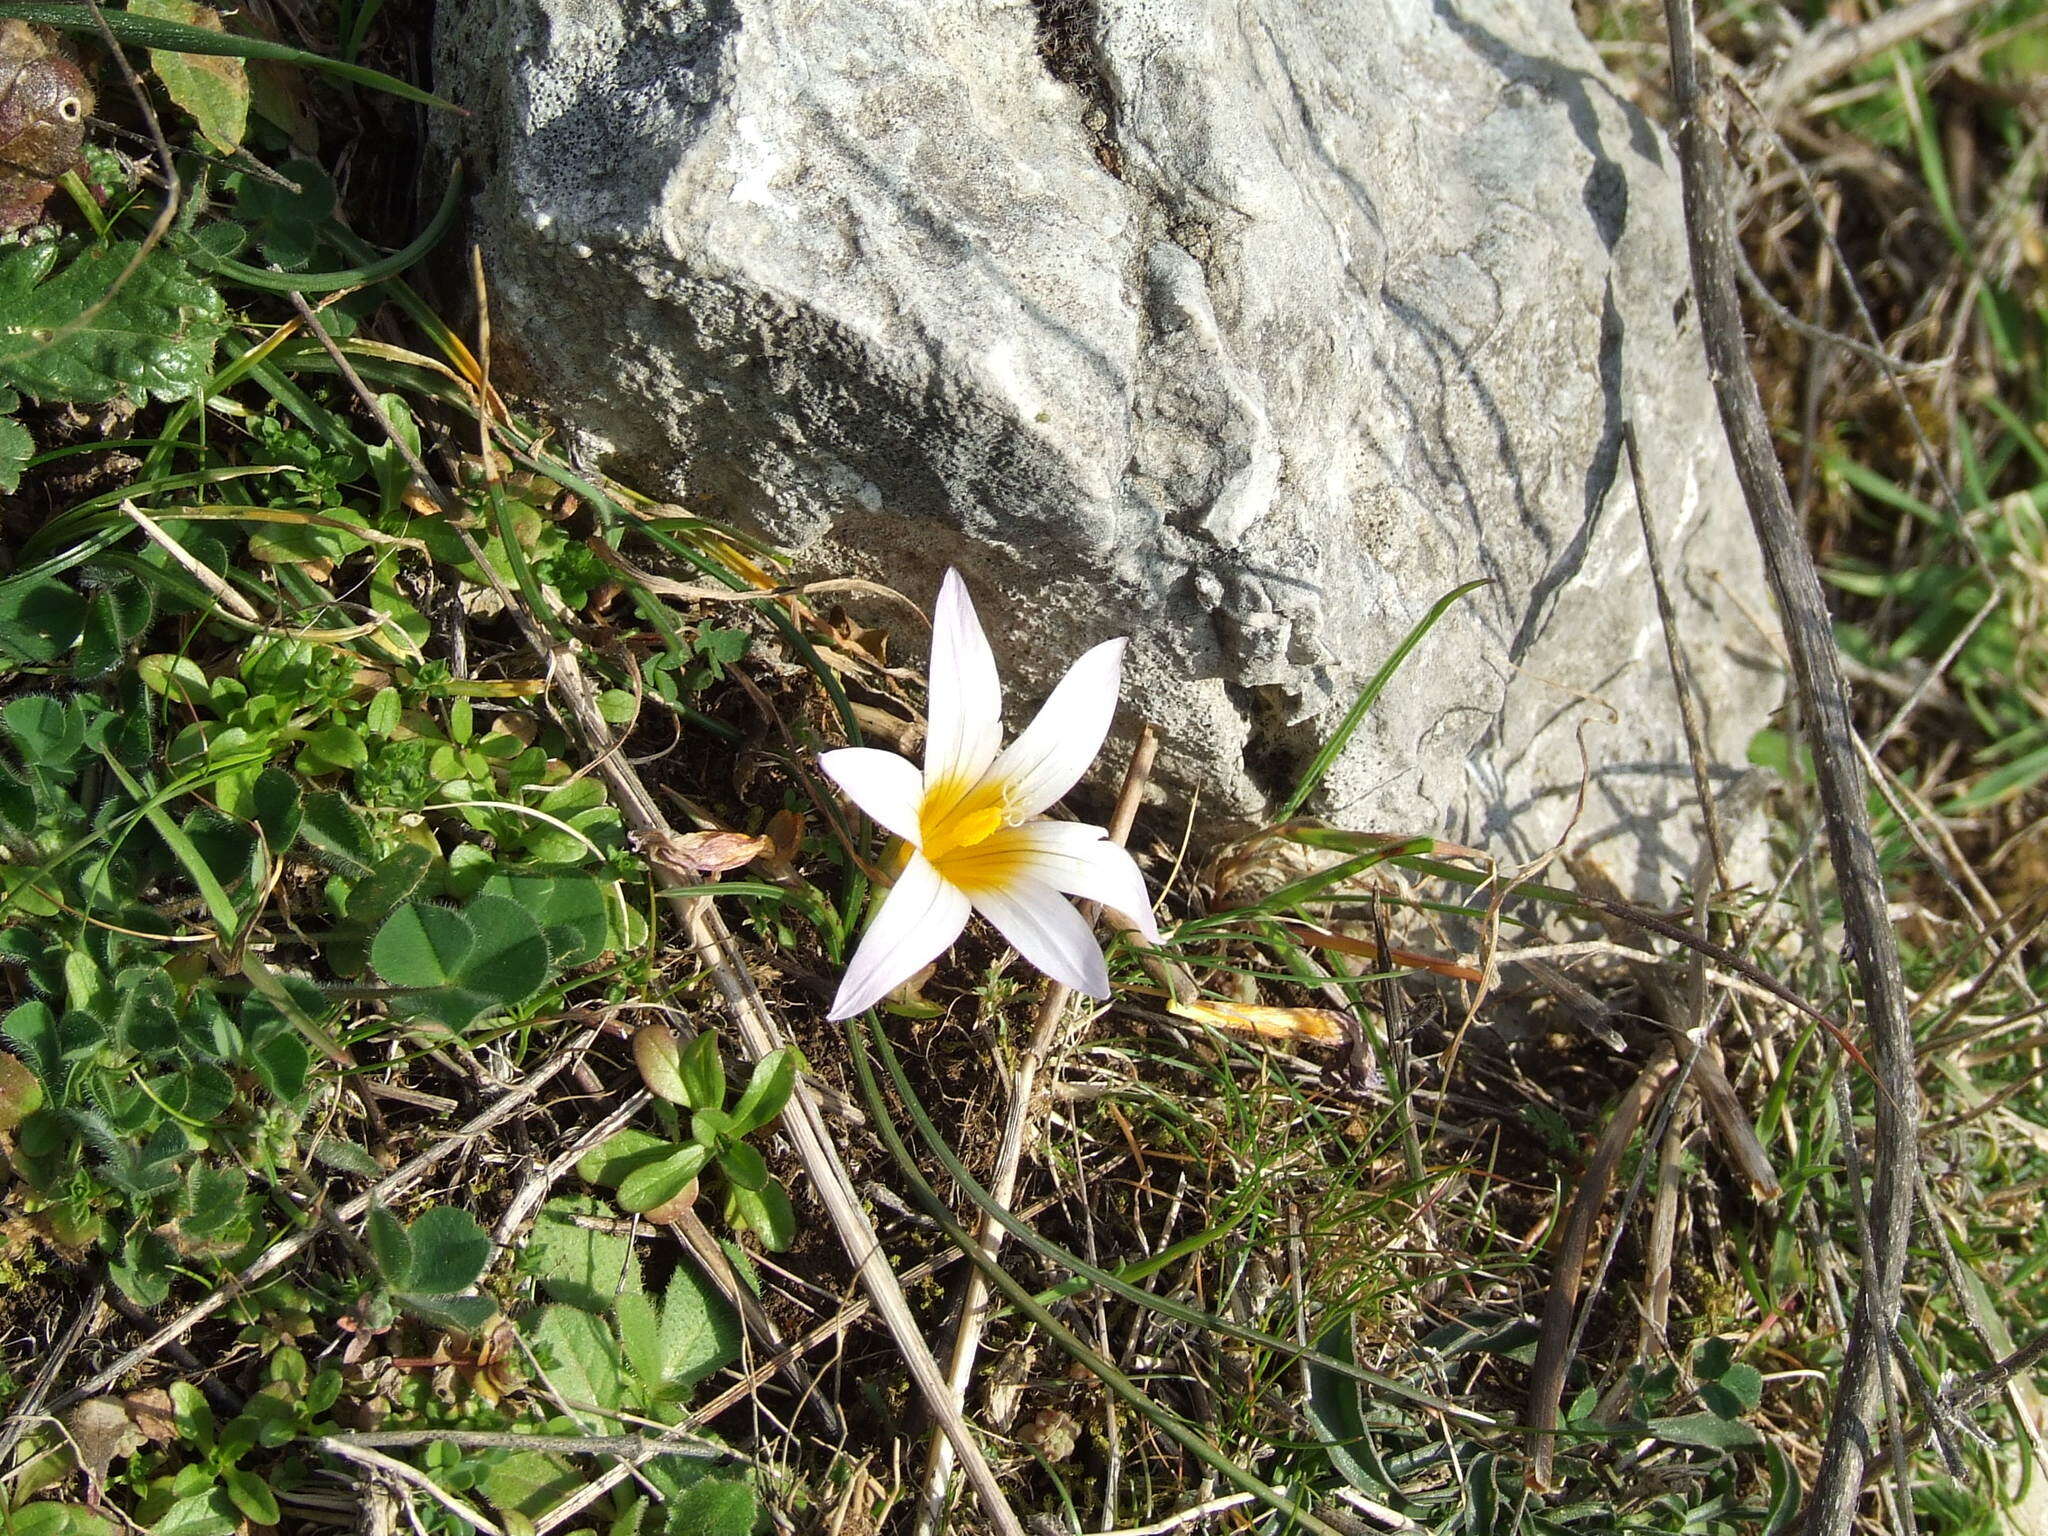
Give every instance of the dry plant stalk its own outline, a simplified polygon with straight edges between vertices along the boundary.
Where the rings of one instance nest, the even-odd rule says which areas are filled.
[[[1842,1536],[1854,1518],[1864,1471],[1878,1439],[1873,1420],[1897,1318],[1916,1186],[1918,1097],[1908,1005],[1881,874],[1866,817],[1866,788],[1840,662],[1820,584],[1779,467],[1747,349],[1737,288],[1734,235],[1720,134],[1703,110],[1690,0],[1665,0],[1688,242],[1703,336],[1717,402],[1781,617],[1812,754],[1844,918],[1868,1021],[1877,1085],[1871,1175],[1872,1260],[1863,1275],[1821,1466],[1804,1515],[1808,1536]]]
[[[1529,1484],[1540,1491],[1550,1489],[1561,1394],[1570,1357],[1574,1321],[1595,1223],[1611,1188],[1618,1164],[1653,1100],[1679,1066],[1676,1042],[1665,1042],[1618,1101],[1607,1128],[1579,1182],[1559,1246],[1552,1283],[1546,1298],[1537,1353],[1532,1367],[1529,1400],[1531,1434]]]

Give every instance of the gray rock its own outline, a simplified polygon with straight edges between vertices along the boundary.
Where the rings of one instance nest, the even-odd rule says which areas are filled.
[[[502,347],[614,474],[781,541],[811,570],[870,572],[926,599],[948,562],[967,574],[1021,695],[1041,691],[1088,642],[1130,632],[1129,704],[1167,731],[1166,785],[1198,788],[1211,832],[1280,798],[1402,635],[1451,587],[1484,576],[1400,671],[1328,777],[1319,810],[1349,826],[1450,835],[1523,860],[1572,830],[1625,888],[1666,893],[1696,846],[1690,777],[1621,443],[1624,415],[1634,416],[1719,770],[1728,773],[1780,697],[1765,590],[1713,407],[1691,304],[1674,155],[1618,90],[1555,0],[452,0],[440,8],[442,86],[476,111],[450,134],[484,179],[478,214]]]

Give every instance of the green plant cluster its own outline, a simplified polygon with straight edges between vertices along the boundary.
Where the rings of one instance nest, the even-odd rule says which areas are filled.
[[[135,48],[174,140],[184,197],[157,239],[157,189],[132,163],[94,147],[27,240],[0,246],[0,491],[51,510],[9,523],[0,558],[0,1158],[9,1219],[0,1254],[5,1275],[103,1272],[125,1305],[163,1314],[230,1290],[202,1352],[230,1345],[222,1372],[85,1404],[27,1434],[4,1470],[0,1530],[93,1536],[122,1524],[174,1536],[222,1536],[297,1520],[291,1501],[339,1465],[312,1442],[373,1423],[423,1432],[402,1460],[520,1529],[608,1464],[540,1443],[681,1422],[703,1377],[734,1358],[737,1330],[722,1301],[680,1272],[654,1300],[635,1283],[567,1299],[557,1256],[580,1240],[551,1204],[516,1268],[462,1204],[376,1201],[352,1224],[333,1213],[450,1129],[428,1093],[378,1098],[389,1069],[424,1062],[458,1078],[460,1099],[559,1042],[569,1016],[668,991],[649,941],[646,872],[604,790],[541,701],[548,682],[506,603],[558,634],[581,625],[606,720],[623,729],[650,715],[712,740],[736,735],[702,706],[751,641],[744,624],[689,619],[619,580],[583,535],[592,504],[616,525],[625,515],[521,424],[494,420],[494,446],[476,451],[476,361],[400,277],[453,226],[453,184],[416,238],[388,253],[365,244],[338,214],[334,183],[253,96],[244,60],[312,64],[434,106],[433,98],[352,62],[377,5],[345,15],[341,60],[234,35],[189,0],[137,0],[106,19]],[[660,1455],[571,1529],[746,1536],[761,1520],[752,1480],[714,1454]],[[785,1059],[732,1110],[706,1104],[701,1128],[735,1227],[787,1243],[791,1205],[747,1140],[778,1113],[794,1079]],[[664,515],[646,537],[703,570],[759,558],[710,524]],[[302,292],[372,393],[363,401],[282,295]],[[572,1415],[524,1375],[528,1349],[580,1383]],[[318,1256],[241,1289],[230,1284],[282,1241]],[[426,352],[370,338],[365,324],[387,304],[409,319]],[[534,1450],[436,1440],[432,1431],[533,1436]],[[83,7],[33,6],[39,24],[93,26]],[[434,1530],[464,1528],[429,1500],[419,1512]],[[434,460],[445,494],[415,474],[420,455]],[[5,1375],[0,1410],[24,1389]]]
[[[784,1109],[794,1089],[798,1060],[792,1048],[781,1048],[758,1061],[745,1088],[729,1109],[727,1081],[714,1033],[701,1033],[685,1048],[667,1026],[652,1025],[635,1034],[634,1053],[643,1080],[678,1134],[663,1136],[630,1127],[615,1134],[583,1158],[578,1171],[591,1182],[616,1189],[620,1206],[634,1214],[658,1211],[687,1195],[706,1171],[716,1170],[725,1188],[725,1220],[754,1233],[772,1250],[787,1249],[796,1231],[790,1200],[759,1151],[744,1139],[768,1126]],[[674,1109],[690,1111],[686,1128]]]

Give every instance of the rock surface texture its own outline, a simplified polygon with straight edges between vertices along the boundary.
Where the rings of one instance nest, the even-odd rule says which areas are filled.
[[[1166,785],[1198,785],[1211,829],[1278,799],[1402,636],[1451,587],[1484,576],[1401,671],[1330,774],[1317,808],[1340,825],[1451,836],[1520,860],[1547,850],[1585,799],[1573,835],[1625,889],[1667,895],[1697,842],[1690,776],[1622,443],[1632,415],[1719,772],[1730,773],[1781,694],[1764,626],[1774,622],[1711,399],[1691,303],[1675,161],[1662,135],[1620,95],[1559,0],[449,0],[441,6],[440,85],[475,112],[447,132],[484,183],[477,212],[501,338],[543,397],[617,476],[776,538],[808,569],[874,574],[925,600],[949,562],[967,574],[1016,689],[1040,692],[1086,644],[1131,633],[1128,701],[1167,732]]]

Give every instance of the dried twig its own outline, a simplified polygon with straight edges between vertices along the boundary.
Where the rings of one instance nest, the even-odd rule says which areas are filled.
[[[326,1436],[311,1441],[315,1447],[337,1458],[374,1471],[424,1493],[454,1516],[485,1536],[506,1536],[503,1529],[465,1501],[443,1489],[426,1473],[381,1452],[337,1436]]]
[[[28,1390],[13,1407],[0,1434],[0,1469],[10,1466],[9,1458],[15,1446],[40,1415],[43,1403],[63,1366],[83,1338],[99,1311],[105,1290],[105,1282],[95,1278],[60,1337],[54,1341]]]
[[[811,1087],[800,1079],[782,1122],[874,1306],[902,1354],[916,1388],[949,1437],[992,1525],[1004,1536],[1024,1536],[1024,1530],[965,1419],[954,1406],[943,1375],[914,1318],[876,1232],[842,1162]],[[614,744],[572,643],[551,644],[515,597],[508,606],[550,668],[551,695],[568,723],[600,763],[599,772],[629,829],[643,838],[676,836],[629,761],[607,750]],[[680,873],[654,862],[649,870],[681,918],[693,953],[709,972],[751,1059],[759,1060],[787,1042],[759,993],[712,898],[667,889],[688,883]]]
[[[1874,1443],[1872,1416],[1900,1305],[1903,1270],[1914,1205],[1918,1100],[1908,1006],[1873,840],[1867,824],[1864,777],[1828,611],[1781,473],[1747,350],[1736,280],[1723,144],[1703,111],[1690,0],[1665,0],[1689,248],[1704,341],[1722,419],[1783,622],[1828,832],[1831,857],[1870,1029],[1877,1082],[1871,1199],[1873,1262],[1863,1278],[1821,1467],[1805,1513],[1808,1536],[1841,1536],[1853,1517],[1863,1469]]]
[[[1989,0],[1913,0],[1856,24],[1827,23],[1810,31],[1772,77],[1761,96],[1770,117],[1782,116],[1813,89],[1900,45],[1986,5]]]
[[[1581,1176],[1559,1245],[1551,1286],[1547,1294],[1536,1356],[1531,1371],[1528,1414],[1531,1430],[1529,1485],[1539,1491],[1550,1488],[1561,1394],[1569,1361],[1585,1260],[1599,1212],[1603,1208],[1618,1165],[1652,1101],[1679,1065],[1675,1043],[1665,1042],[1616,1104],[1605,1133]]]

